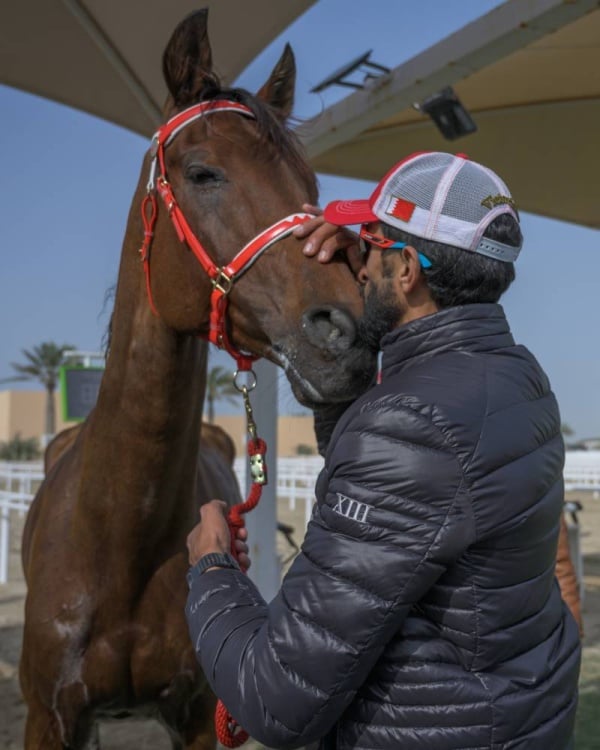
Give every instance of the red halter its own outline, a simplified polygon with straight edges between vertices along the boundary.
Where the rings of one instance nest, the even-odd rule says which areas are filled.
[[[226,329],[226,318],[227,298],[235,281],[272,245],[290,234],[295,227],[312,218],[312,214],[302,213],[291,214],[266,229],[251,241],[225,266],[217,266],[194,234],[178,205],[171,186],[167,181],[164,157],[164,150],[183,128],[197,119],[209,114],[221,112],[236,112],[244,116],[254,119],[254,114],[251,109],[237,102],[225,100],[218,100],[199,103],[177,114],[160,127],[152,140],[152,159],[146,195],[142,203],[142,217],[144,225],[144,238],[140,251],[145,273],[148,297],[152,311],[158,315],[152,296],[150,278],[150,251],[157,214],[156,189],[163,200],[180,241],[187,244],[212,282],[210,322],[208,341],[223,349],[236,359],[238,370],[249,370],[256,356],[236,350],[230,342]]]

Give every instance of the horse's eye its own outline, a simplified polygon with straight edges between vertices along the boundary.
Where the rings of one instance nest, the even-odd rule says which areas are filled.
[[[204,186],[208,187],[221,181],[222,177],[220,173],[216,170],[199,164],[191,164],[185,168],[185,179],[195,185]]]

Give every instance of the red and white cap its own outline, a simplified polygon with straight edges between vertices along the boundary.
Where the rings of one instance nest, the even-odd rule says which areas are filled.
[[[454,155],[441,152],[419,152],[409,156],[394,166],[379,183],[370,198],[362,200],[335,201],[327,205],[324,211],[324,220],[337,225],[365,224],[379,221],[418,237],[474,252],[506,262],[515,262],[521,248],[508,245],[483,237],[488,226],[499,214],[509,213],[518,222],[515,204],[505,183],[491,170],[469,159],[463,154]]]

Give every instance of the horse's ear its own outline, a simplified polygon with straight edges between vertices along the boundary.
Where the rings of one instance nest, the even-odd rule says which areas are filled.
[[[207,29],[208,9],[202,9],[189,15],[177,26],[168,43],[163,55],[163,75],[169,91],[175,105],[182,107],[190,104],[197,100],[200,92],[205,85],[207,78],[214,79],[212,71],[212,54]]]
[[[291,113],[293,108],[296,73],[296,68],[294,55],[290,45],[286,44],[283,54],[273,70],[268,80],[257,93],[258,97],[264,100],[276,109],[282,119],[286,119]]]

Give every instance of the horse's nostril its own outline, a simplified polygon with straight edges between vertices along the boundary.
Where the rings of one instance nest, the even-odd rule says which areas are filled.
[[[303,316],[303,327],[310,342],[320,348],[328,350],[334,353],[345,351],[351,347],[356,337],[356,326],[350,315],[341,309],[333,307],[325,307],[311,310]]]

